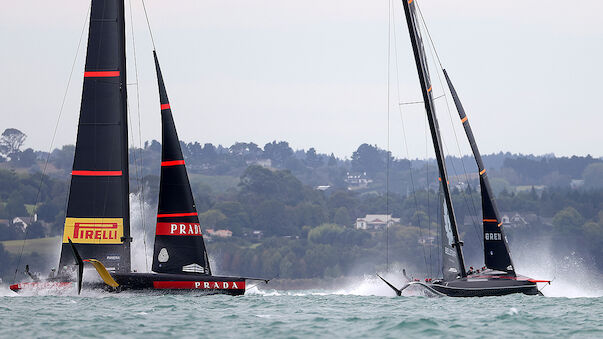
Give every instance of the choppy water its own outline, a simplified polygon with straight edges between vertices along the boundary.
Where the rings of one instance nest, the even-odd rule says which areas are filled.
[[[0,337],[56,337],[60,336],[131,337],[286,337],[387,337],[392,338],[425,336],[446,337],[603,337],[603,297],[543,297],[518,295],[505,297],[469,298],[394,297],[388,289],[374,279],[364,279],[352,288],[335,291],[280,291],[254,288],[243,297],[216,296],[156,295],[85,293],[81,296],[16,296],[9,291],[0,291]]]

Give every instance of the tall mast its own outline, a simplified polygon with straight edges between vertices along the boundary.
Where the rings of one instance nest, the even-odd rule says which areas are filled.
[[[129,181],[129,159],[128,136],[128,121],[127,96],[126,61],[125,14],[124,1],[117,0],[118,18],[117,22],[118,26],[118,41],[119,49],[118,56],[120,69],[123,70],[120,81],[121,109],[121,114],[122,124],[121,122],[122,141],[120,145],[122,153],[121,152],[123,170],[122,185],[122,194],[125,195],[122,200],[124,223],[124,236],[120,239],[124,245],[123,260],[127,266],[122,271],[131,272],[131,253],[130,246],[132,239],[130,231],[130,222]]]
[[[435,114],[435,106],[433,101],[432,90],[425,54],[421,37],[418,28],[418,24],[413,0],[402,0],[403,6],[405,11],[406,19],[413,50],[424,102],[430,129],[439,171],[440,181],[443,192],[454,241],[452,245],[456,251],[462,278],[466,276],[466,273],[462,248],[463,243],[460,239],[458,232],[457,225],[450,192],[449,184],[437,118]]]
[[[502,229],[502,223],[495,199],[483,161],[476,142],[469,122],[462,104],[446,70],[442,69],[450,90],[456,107],[477,164],[479,173],[482,200],[484,244],[484,259],[486,267],[497,270],[506,271],[510,274],[515,274],[514,267],[510,255],[507,242]]]
[[[91,4],[88,41],[81,104],[70,189],[63,235],[63,243],[59,266],[59,273],[74,261],[68,239],[71,239],[83,257],[102,260],[109,270],[124,272],[130,272],[130,239],[128,148],[125,33],[124,6],[123,0],[93,0]]]

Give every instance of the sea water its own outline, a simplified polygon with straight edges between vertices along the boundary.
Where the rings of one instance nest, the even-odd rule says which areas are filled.
[[[49,295],[21,296],[5,289],[0,292],[0,337],[143,337],[147,338],[178,337],[229,337],[233,338],[256,337],[281,338],[330,337],[371,338],[434,337],[506,338],[573,337],[603,338],[603,297],[592,295],[601,291],[584,291],[583,296],[576,296],[576,290],[568,290],[573,297],[562,296],[564,288],[560,286],[550,290],[543,290],[545,297],[517,295],[500,297],[462,298],[407,296],[398,297],[381,282],[371,277],[366,277],[351,286],[335,290],[282,291],[270,289],[268,285],[253,287],[243,296],[148,295],[129,293],[117,294],[83,291],[82,295],[53,296]]]

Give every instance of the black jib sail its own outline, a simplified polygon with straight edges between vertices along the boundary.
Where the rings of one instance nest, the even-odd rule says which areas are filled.
[[[448,85],[468,139],[478,167],[480,182],[482,202],[484,242],[484,258],[486,267],[497,270],[504,271],[514,275],[515,273],[511,258],[509,253],[507,241],[502,229],[502,223],[495,201],[484,164],[467,117],[461,102],[453,85],[446,71],[443,71]]]
[[[419,30],[415,7],[413,0],[404,0],[402,1],[406,16],[407,24],[412,45],[425,107],[429,124],[437,162],[439,171],[441,188],[443,193],[453,238],[452,246],[455,250],[458,262],[459,272],[462,277],[466,276],[462,247],[463,243],[460,239],[458,232],[456,220],[453,208],[443,150],[437,118],[435,112],[435,106],[433,100],[432,90],[426,58],[422,40]]]
[[[63,272],[66,266],[73,264],[73,255],[69,243],[70,238],[82,257],[102,260],[110,271],[130,272],[130,239],[127,125],[127,111],[124,9],[123,1],[115,0],[93,0],[91,7],[89,31],[82,97],[74,161],[62,243],[59,271]]]
[[[186,169],[170,106],[156,53],[153,51],[155,62],[159,89],[162,123],[162,154],[160,188],[152,270],[159,273],[186,273],[211,275],[210,266]]]

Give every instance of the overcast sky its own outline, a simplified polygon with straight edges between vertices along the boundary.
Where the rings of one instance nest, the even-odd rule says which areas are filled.
[[[361,142],[387,147],[387,117],[388,39],[391,44],[390,86],[390,148],[397,157],[432,157],[432,148],[427,142],[424,108],[420,105],[404,105],[400,114],[397,103],[421,100],[421,95],[400,1],[393,1],[392,37],[388,38],[388,0],[174,0],[170,1],[145,0],[180,139],[228,146],[237,141],[253,141],[261,146],[272,140],[288,140],[294,149],[314,147],[319,151],[349,158]],[[603,156],[603,114],[601,106],[603,69],[603,0],[482,1],[420,0],[420,4],[438,52],[463,101],[482,153],[505,151],[540,154]],[[28,134],[27,147],[48,149],[90,2],[77,0],[49,1],[45,0],[3,1],[0,16],[0,98],[2,103],[0,129],[15,127]],[[132,0],[134,33],[138,71],[142,140],[160,139],[159,105],[150,42],[140,0]],[[87,31],[85,31],[54,147],[75,142]],[[447,151],[454,155],[470,152],[455,110],[448,112],[444,98],[438,100],[438,114]],[[129,94],[134,138],[138,144],[138,120],[132,40],[128,15]],[[431,70],[436,96],[443,94],[433,62]],[[409,154],[404,147],[404,135],[408,143]],[[454,131],[461,142],[457,148]]]

